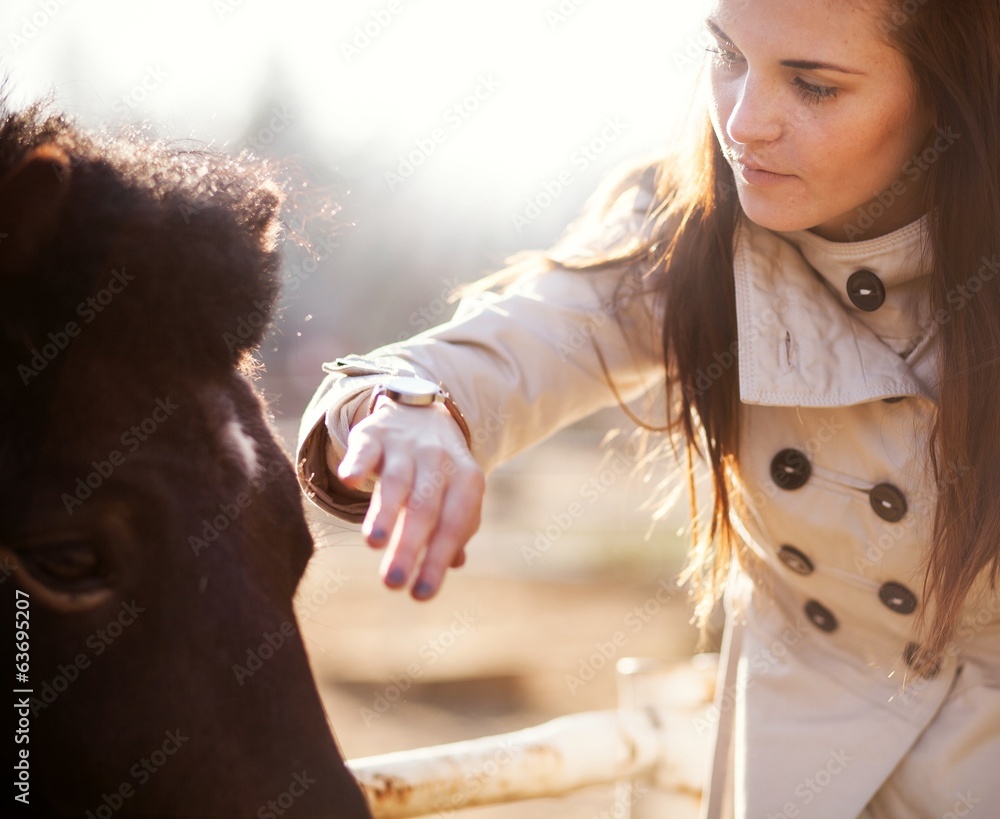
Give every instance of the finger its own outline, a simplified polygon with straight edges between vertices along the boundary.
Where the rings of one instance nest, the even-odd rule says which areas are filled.
[[[438,525],[443,496],[443,489],[448,478],[442,469],[419,469],[401,517],[398,522],[383,563],[383,575],[388,585],[398,587],[405,584],[413,572],[419,557]]]
[[[464,549],[466,544],[479,527],[483,494],[485,487],[482,472],[476,467],[466,467],[451,483],[443,500],[438,523],[425,552],[423,561],[412,589],[412,596],[419,600],[428,600],[438,592],[447,569],[456,560],[464,561]]]
[[[377,438],[370,435],[361,434],[350,437],[348,448],[342,460],[337,469],[337,477],[347,486],[351,488],[357,488],[371,476],[380,473],[384,453],[381,441]]]
[[[467,557],[465,548],[462,548],[453,559],[450,565],[451,568],[456,569],[460,568],[466,563]]]
[[[415,468],[411,457],[386,455],[383,460],[380,478],[374,490],[367,514],[361,530],[371,546],[378,548],[385,546],[397,525],[398,520],[411,490]]]

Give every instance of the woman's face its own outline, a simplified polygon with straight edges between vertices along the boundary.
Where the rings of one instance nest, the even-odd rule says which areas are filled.
[[[889,45],[879,26],[880,16],[888,13],[888,3],[820,0],[714,0],[709,17],[711,115],[716,134],[734,173],[741,205],[750,219],[764,227],[783,231],[809,229],[834,242],[876,237],[903,226],[922,215],[922,198],[927,178],[927,163],[919,156],[932,141],[931,117],[919,103],[906,59]]]

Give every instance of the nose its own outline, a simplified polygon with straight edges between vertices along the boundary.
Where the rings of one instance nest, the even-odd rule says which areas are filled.
[[[748,71],[743,76],[737,88],[735,103],[726,123],[727,134],[733,144],[749,144],[774,141],[781,135],[782,127],[776,105],[777,89],[765,79]]]

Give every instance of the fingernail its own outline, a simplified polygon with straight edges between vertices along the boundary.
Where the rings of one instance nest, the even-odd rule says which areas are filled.
[[[375,540],[380,542],[386,540],[388,536],[386,531],[382,528],[377,528],[372,531],[371,535],[371,539]]]
[[[406,579],[406,574],[401,568],[397,567],[391,570],[387,575],[387,580],[390,585],[397,586],[402,585]]]
[[[423,600],[432,596],[434,592],[434,587],[427,581],[422,580],[416,584],[413,590],[413,595],[415,598]]]

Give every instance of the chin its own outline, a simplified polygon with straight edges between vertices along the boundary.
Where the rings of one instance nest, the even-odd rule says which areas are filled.
[[[789,206],[788,202],[778,203],[761,201],[762,197],[746,194],[740,189],[739,197],[742,210],[749,220],[762,227],[777,232],[791,232],[809,229],[816,223],[816,219],[811,219],[808,213],[802,209]]]

